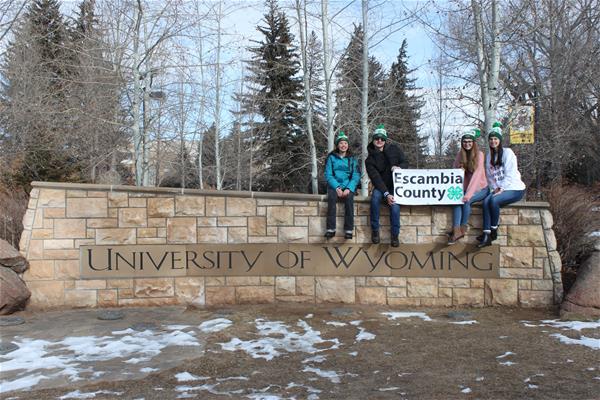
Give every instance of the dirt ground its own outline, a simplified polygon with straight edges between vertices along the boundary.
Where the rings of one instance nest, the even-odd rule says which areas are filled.
[[[17,342],[25,337],[58,340],[65,336],[102,335],[143,322],[156,332],[171,324],[186,324],[181,330],[194,335],[202,346],[167,349],[145,364],[132,364],[120,360],[93,364],[92,370],[102,368],[105,372],[97,377],[73,382],[63,377],[43,380],[31,389],[0,393],[0,398],[21,399],[91,398],[98,399],[167,399],[186,398],[211,399],[507,399],[600,399],[600,328],[577,330],[549,326],[540,321],[559,318],[554,310],[531,310],[500,308],[472,309],[395,309],[376,307],[277,304],[219,309],[150,308],[146,309],[123,309],[124,318],[116,321],[97,320],[98,310],[65,311],[40,314],[20,314],[27,320],[25,324],[0,328],[2,343]],[[197,329],[200,323],[219,318],[231,321],[231,325],[217,332],[203,332]],[[286,336],[288,340],[271,360],[252,357],[252,347],[265,355]],[[416,317],[392,319],[383,312],[422,312],[432,319]],[[592,340],[592,346],[562,343],[553,333],[574,339],[585,337]],[[222,343],[239,344],[250,340],[250,350],[227,350]],[[14,372],[0,371],[0,381],[10,381],[17,378]],[[266,321],[281,321],[261,332],[257,326]],[[186,372],[194,376],[195,380],[178,380],[175,375]],[[152,372],[139,373],[142,365],[152,365]],[[0,362],[8,360],[9,355],[0,355]],[[305,345],[312,340],[312,350]]]

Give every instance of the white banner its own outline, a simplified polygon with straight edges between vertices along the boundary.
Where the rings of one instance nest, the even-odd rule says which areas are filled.
[[[462,204],[463,192],[464,171],[461,169],[397,169],[392,173],[394,185],[394,194],[395,202],[402,205],[451,205]]]

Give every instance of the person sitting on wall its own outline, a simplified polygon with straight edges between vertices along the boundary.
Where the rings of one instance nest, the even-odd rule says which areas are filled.
[[[371,194],[370,211],[370,217],[372,232],[372,243],[376,244],[380,242],[379,224],[380,208],[383,200],[390,208],[391,242],[392,247],[399,247],[400,217],[400,205],[395,203],[393,194],[394,186],[392,176],[392,171],[398,168],[405,168],[407,164],[402,150],[396,145],[392,143],[387,143],[388,136],[383,124],[380,124],[375,130],[372,137],[372,141],[367,148],[369,153],[365,163],[367,173],[373,185],[373,189]]]
[[[325,238],[329,239],[335,236],[336,228],[336,207],[338,199],[344,202],[345,209],[344,216],[344,233],[345,239],[352,239],[354,226],[354,194],[360,179],[360,174],[357,159],[353,156],[349,146],[348,138],[344,132],[340,132],[335,140],[335,148],[329,154],[326,160],[325,167],[325,177],[327,181],[327,197],[328,203]]]
[[[483,234],[477,238],[479,241],[478,248],[490,246],[493,240],[497,240],[497,235],[500,212],[500,208],[523,199],[526,186],[521,179],[521,175],[518,169],[517,158],[513,151],[509,148],[503,148],[502,143],[502,132],[500,123],[496,122],[488,136],[489,148],[489,152],[486,157],[485,164],[487,179],[492,192],[483,200]]]
[[[480,129],[471,129],[461,136],[461,148],[457,154],[452,168],[462,168],[464,172],[463,191],[464,195],[462,199],[463,204],[454,206],[453,209],[453,225],[452,230],[449,234],[448,244],[450,245],[455,243],[465,235],[467,228],[467,224],[471,211],[471,205],[476,202],[482,201],[489,193],[486,179],[483,152],[479,150],[476,140],[481,136]]]

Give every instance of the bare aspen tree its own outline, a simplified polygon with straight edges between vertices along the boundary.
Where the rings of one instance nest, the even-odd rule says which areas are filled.
[[[4,39],[12,30],[23,11],[24,11],[28,1],[24,0],[5,0],[0,3],[0,44]],[[0,56],[4,54],[4,49],[0,49]]]
[[[134,151],[135,181],[136,186],[143,186],[148,165],[143,164],[146,158],[145,151],[146,149],[144,145],[145,138],[143,138],[140,124],[141,102],[140,94],[142,91],[140,68],[140,28],[142,23],[143,13],[143,8],[140,0],[137,0],[137,5],[135,15],[135,25],[134,30],[135,34],[133,38],[133,92],[131,108],[132,118],[132,130]]]
[[[219,148],[221,124],[221,93],[222,89],[221,74],[221,40],[222,0],[219,0],[218,5],[218,10],[216,15],[217,29],[216,36],[217,34],[216,59],[215,67],[216,71],[215,94],[215,110],[214,114],[215,134],[215,139],[214,143],[215,147],[215,156],[216,164],[215,168],[216,180],[216,186],[217,190],[222,190],[222,181],[221,162]]]
[[[498,102],[498,85],[500,52],[501,48],[499,22],[498,19],[498,5],[496,0],[491,0],[491,27],[490,25],[491,34],[489,40],[489,49],[485,45],[486,42],[482,11],[480,0],[471,0],[471,6],[475,31],[475,35],[477,58],[477,68],[479,79],[481,94],[482,105],[484,116],[484,132],[487,134],[491,129],[494,121]]]
[[[203,49],[204,40],[202,32],[202,14],[199,7],[199,0],[194,1],[194,13],[193,17],[195,17],[197,34],[195,37],[196,50],[197,50],[198,65],[197,70],[199,71],[200,79],[200,90],[197,94],[198,100],[197,99],[198,108],[196,122],[196,130],[199,136],[197,140],[197,161],[196,165],[198,178],[198,186],[200,189],[204,189],[203,169],[203,147],[204,137],[203,133],[206,128],[204,121],[204,117],[206,106],[206,93],[205,86],[206,84],[204,70],[204,58]]]
[[[296,0],[296,10],[298,19],[300,42],[301,61],[303,72],[305,115],[306,129],[309,141],[310,153],[311,175],[311,183],[312,193],[318,193],[318,174],[316,148],[313,132],[312,115],[312,106],[310,86],[307,56],[307,41],[306,32],[307,28],[306,11],[306,0],[302,0],[302,5],[300,0]]]
[[[325,87],[326,116],[327,128],[327,149],[332,149],[334,146],[333,94],[331,64],[332,60],[332,51],[330,46],[328,10],[328,0],[321,0],[321,17],[323,41],[322,45],[323,49],[323,71]]]
[[[368,45],[368,36],[367,32],[368,20],[368,14],[369,0],[362,0],[362,17],[364,33],[363,37],[362,60],[362,71],[361,126],[361,139],[362,171],[366,171],[365,162],[368,155],[367,147],[369,134],[368,129],[368,96],[369,68]],[[361,175],[361,196],[368,196],[368,176],[366,173]]]

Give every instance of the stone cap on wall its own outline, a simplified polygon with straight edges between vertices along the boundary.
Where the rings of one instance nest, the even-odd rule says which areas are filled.
[[[30,184],[35,188],[45,188],[72,190],[115,191],[123,191],[156,194],[180,194],[206,196],[233,197],[247,198],[289,200],[308,201],[327,201],[327,195],[295,193],[267,192],[244,191],[222,190],[190,189],[159,187],[144,187],[125,185],[103,185],[93,184],[71,183],[43,182],[35,181]],[[510,205],[513,207],[524,208],[538,208],[549,209],[549,203],[545,202],[536,202],[520,201]],[[371,198],[364,196],[356,196],[354,201],[360,203],[368,203]]]

